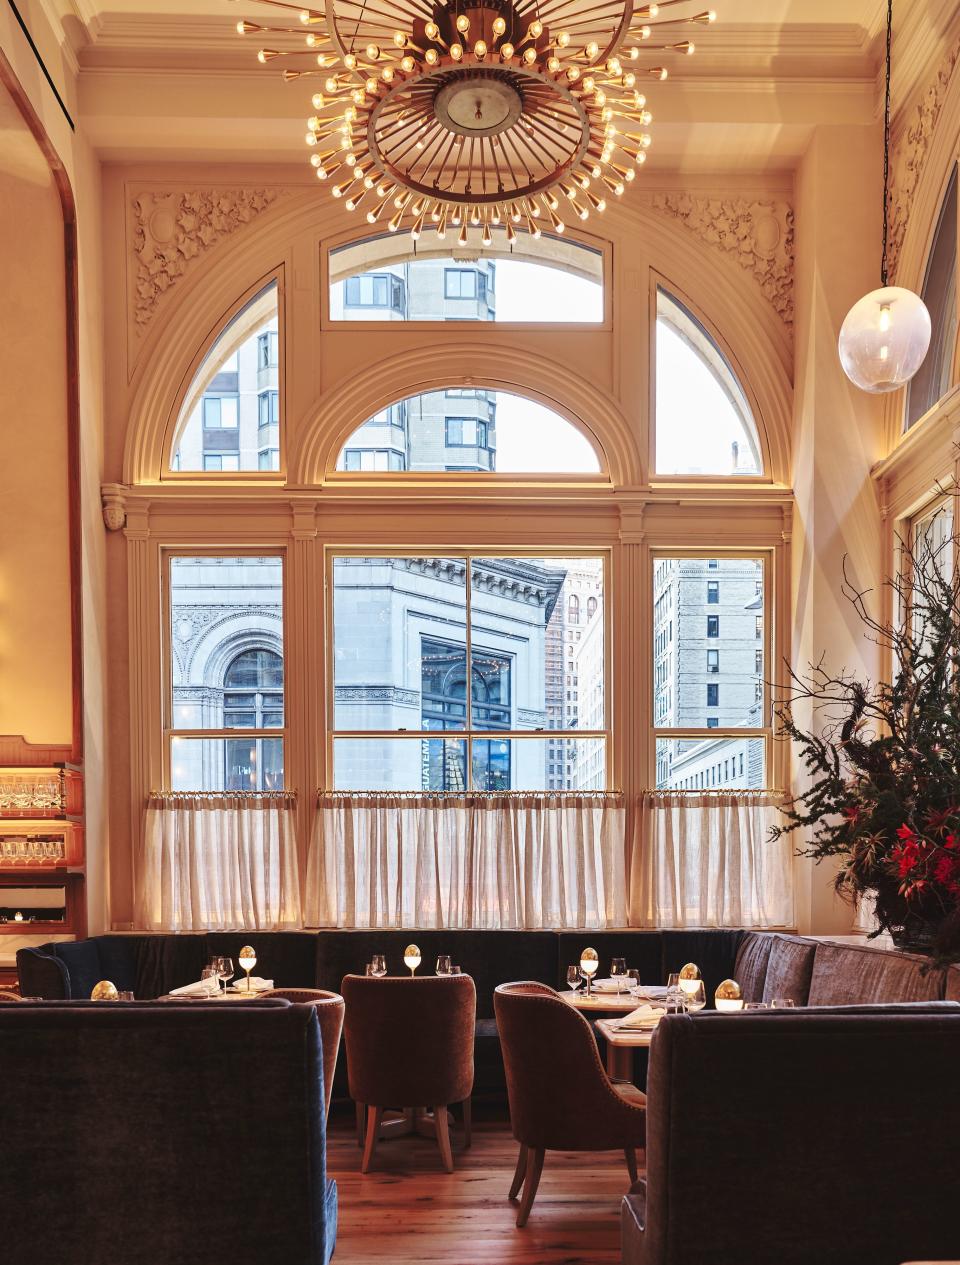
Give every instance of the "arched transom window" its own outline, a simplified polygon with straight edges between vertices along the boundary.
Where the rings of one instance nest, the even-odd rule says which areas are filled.
[[[763,474],[763,463],[757,429],[748,400],[730,365],[703,325],[681,304],[663,289],[658,288],[656,333],[655,470],[658,475],[705,476],[754,476]]]
[[[386,407],[363,423],[346,441],[337,461],[337,469],[348,472],[562,473],[582,475],[598,474],[602,468],[597,452],[585,435],[566,419],[540,403],[512,393],[470,386],[453,386],[412,396]]]

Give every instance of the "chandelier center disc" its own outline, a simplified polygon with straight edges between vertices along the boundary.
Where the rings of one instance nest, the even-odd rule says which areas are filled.
[[[440,87],[434,101],[434,112],[439,122],[451,132],[468,137],[496,136],[507,130],[517,121],[522,111],[521,96],[514,86],[491,74],[475,73],[455,78]]]

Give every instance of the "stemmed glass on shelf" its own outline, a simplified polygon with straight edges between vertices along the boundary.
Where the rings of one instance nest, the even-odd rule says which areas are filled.
[[[569,965],[567,969],[567,973],[566,977],[569,988],[574,992],[578,989],[582,979],[580,968],[576,965]]]
[[[450,955],[439,955],[437,959],[435,971],[437,976],[443,976],[452,974],[452,960]]]
[[[688,982],[688,986],[683,992],[685,1008],[688,1012],[695,1013],[704,1009],[706,1005],[706,997],[703,979],[695,981]]]
[[[387,975],[387,968],[385,955],[381,954],[373,954],[370,965],[370,974],[376,978],[381,978]]]

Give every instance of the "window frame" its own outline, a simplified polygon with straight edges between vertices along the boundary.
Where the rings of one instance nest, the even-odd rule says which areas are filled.
[[[552,739],[600,739],[604,744],[605,791],[616,792],[619,775],[613,710],[612,603],[613,548],[609,545],[592,547],[510,547],[499,545],[438,547],[410,545],[376,546],[324,544],[324,614],[325,660],[324,683],[326,777],[332,791],[335,778],[335,741],[343,739],[360,739],[383,742],[436,740],[440,736],[465,743],[465,766],[472,781],[474,741],[505,740],[547,743]],[[470,610],[470,567],[473,559],[494,558],[600,558],[603,570],[604,729],[597,730],[565,729],[478,729],[474,727],[443,731],[419,729],[377,730],[338,729],[336,725],[335,664],[335,561],[341,557],[462,559],[466,562],[464,624],[466,662],[469,668],[473,637]],[[471,786],[469,790],[434,792],[424,789],[423,794],[470,795],[504,793],[477,791]],[[472,700],[465,720],[471,719]],[[549,779],[545,764],[544,781]]]
[[[162,782],[165,789],[171,789],[172,747],[175,738],[229,740],[255,734],[258,740],[280,738],[284,775],[284,789],[276,794],[291,790],[294,778],[291,771],[289,738],[290,732],[289,649],[288,638],[289,616],[289,584],[290,570],[287,546],[281,545],[256,547],[215,544],[200,546],[161,544],[159,557],[161,588],[159,608],[161,661],[160,684],[161,756]],[[174,726],[173,668],[174,660],[172,614],[171,563],[174,558],[225,558],[277,558],[281,564],[281,658],[283,666],[283,727],[258,729],[222,727],[199,729]],[[224,794],[244,794],[223,790]]]
[[[196,352],[168,414],[159,482],[174,484],[252,484],[281,485],[287,482],[287,455],[286,418],[288,413],[287,370],[288,349],[286,303],[285,269],[283,264],[279,264],[256,280],[224,311]],[[276,332],[278,416],[277,446],[279,450],[279,467],[275,470],[253,469],[221,472],[174,468],[174,459],[183,430],[189,423],[188,418],[178,430],[182,411],[206,359],[230,324],[244,309],[272,284],[276,285],[277,307],[277,328]],[[257,378],[264,371],[259,366],[259,334],[256,361]],[[258,382],[255,394],[259,397],[262,389]]]
[[[648,298],[648,339],[647,440],[646,455],[649,482],[652,488],[688,485],[710,485],[735,488],[742,493],[747,489],[778,485],[772,473],[773,457],[764,419],[757,396],[751,385],[750,379],[729,345],[703,311],[679,286],[652,267],[649,271],[650,287]],[[699,323],[725,361],[747,402],[755,429],[763,470],[757,474],[710,474],[658,473],[656,447],[657,333],[658,295],[660,291],[682,307]]]
[[[735,727],[708,724],[704,727],[667,727],[656,724],[653,637],[654,626],[651,621],[646,659],[643,669],[647,704],[645,722],[648,744],[646,774],[648,788],[657,792],[657,747],[659,740],[702,739],[712,741],[722,739],[763,740],[765,780],[764,788],[704,788],[731,795],[755,793],[759,789],[775,793],[780,782],[789,786],[788,772],[776,758],[773,718],[773,692],[768,668],[762,681],[762,718],[766,723],[759,727]],[[774,637],[779,606],[775,547],[769,545],[743,546],[720,549],[714,543],[704,547],[651,544],[647,548],[647,562],[644,579],[652,621],[654,606],[654,577],[657,563],[662,560],[678,560],[747,559],[761,561],[763,581],[763,652],[765,664],[771,665],[775,646]],[[672,794],[702,794],[699,788],[661,788]]]

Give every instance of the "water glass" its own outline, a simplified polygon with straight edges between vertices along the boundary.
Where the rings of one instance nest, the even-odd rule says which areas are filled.
[[[369,973],[376,978],[381,978],[387,975],[387,968],[385,955],[381,954],[373,954],[370,965],[371,969]]]
[[[118,995],[118,1000],[122,1002],[131,1002],[135,1000],[135,995],[133,991],[129,990],[121,990]]]
[[[566,979],[569,987],[572,991],[577,991],[581,982],[581,973],[579,967],[575,965],[570,965],[567,969]]]
[[[689,1013],[695,1013],[704,1009],[706,1005],[706,996],[704,982],[700,980],[689,982],[688,988],[683,990],[686,1009]]]
[[[770,1009],[771,1007],[769,1003],[761,1002],[747,1002],[744,1006],[744,1011],[764,1011]]]
[[[450,955],[439,955],[436,962],[436,975],[441,976],[451,975],[452,971],[452,963]]]
[[[795,1008],[796,1004],[794,998],[773,998],[770,1003],[770,1009],[780,1009]]]
[[[451,968],[451,973],[454,975],[458,975],[462,974],[460,965],[453,965]]]

